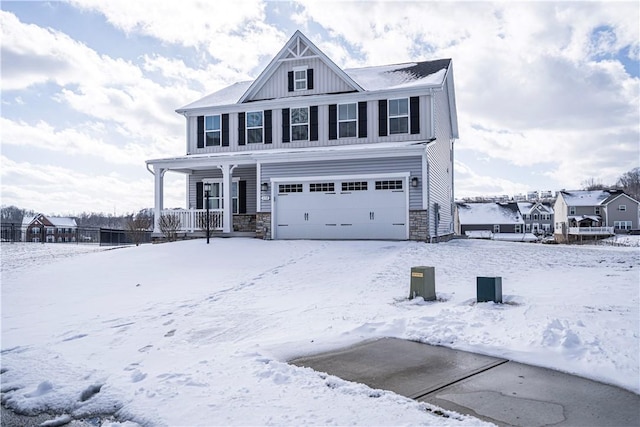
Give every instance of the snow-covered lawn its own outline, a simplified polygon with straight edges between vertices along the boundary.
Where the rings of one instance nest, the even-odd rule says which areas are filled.
[[[460,240],[434,245],[413,242],[267,241],[235,238],[213,240],[209,246],[202,240],[101,250],[53,259],[25,255],[18,244],[2,246],[2,388],[5,403],[24,412],[45,410],[79,416],[89,413],[114,413],[143,425],[437,425],[483,424],[471,417],[442,418],[426,410],[427,406],[389,392],[374,392],[365,385],[350,383],[285,363],[289,359],[383,336],[404,338],[478,352],[569,372],[639,392],[640,252],[637,247],[568,246],[473,240]],[[437,301],[408,300],[411,266],[435,266]],[[475,276],[502,276],[505,304],[475,303]],[[53,251],[56,245],[30,245]]]

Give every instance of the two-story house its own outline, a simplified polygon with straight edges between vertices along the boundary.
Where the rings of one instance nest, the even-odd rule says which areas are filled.
[[[38,214],[23,218],[22,228],[23,230],[23,241],[28,242],[66,243],[71,242],[76,242],[77,230],[77,224],[75,219],[67,217],[60,217],[46,216],[42,214]]]
[[[254,81],[237,83],[178,109],[186,120],[186,155],[147,161],[147,169],[155,176],[155,236],[161,236],[159,221],[162,215],[171,215],[180,220],[179,229],[186,233],[201,233],[206,208],[213,212],[212,227],[220,233],[249,232],[262,239],[383,239],[437,241],[453,236],[453,149],[458,130],[452,62],[447,59],[342,70],[300,32],[296,32]],[[186,210],[163,209],[163,176],[168,171],[187,174]]]
[[[550,203],[546,203],[538,201],[534,202],[517,202],[518,206],[525,224],[525,232],[537,235],[550,235],[553,233],[554,225],[554,210]]]
[[[556,240],[561,242],[608,236],[618,233],[625,233],[639,228],[639,211],[640,203],[620,190],[612,189],[610,190],[576,191],[560,191],[554,205],[555,219],[554,235]]]
[[[525,232],[525,223],[518,207],[518,203],[512,202],[465,203],[458,202],[456,205],[456,234],[464,236],[485,236],[490,239],[499,234],[516,234],[523,235]]]

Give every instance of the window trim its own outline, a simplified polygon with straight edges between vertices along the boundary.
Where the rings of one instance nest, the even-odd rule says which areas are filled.
[[[293,68],[293,91],[304,91],[308,89],[307,84],[308,86],[307,74],[308,70],[308,66],[298,66]],[[304,78],[298,78],[296,74],[300,72],[303,72]],[[303,83],[303,87],[298,88],[298,83]]]
[[[212,115],[204,115],[204,124],[203,128],[204,136],[204,147],[222,146],[222,114],[214,114]],[[207,134],[212,133],[218,132],[218,144],[210,143],[208,137],[207,139]],[[218,117],[218,129],[213,128],[208,130],[207,125],[209,117],[213,123],[215,117]]]
[[[568,207],[569,213],[569,215],[576,215],[576,207],[574,206],[570,206]]]
[[[626,212],[626,205],[622,204],[620,205],[618,205],[618,211],[622,212]]]
[[[338,139],[355,138],[358,136],[358,125],[359,121],[358,112],[358,103],[356,102],[337,104],[336,114],[337,116],[337,121],[336,125],[337,127],[336,131]],[[340,119],[340,109],[343,107],[353,106],[356,117],[343,120]],[[341,136],[341,123],[353,123],[354,127],[353,135],[345,136]]]
[[[203,179],[202,181],[203,185],[208,184],[220,184],[220,197],[209,197],[209,199],[218,198],[220,199],[220,208],[215,208],[209,207],[209,210],[216,210],[223,211],[224,207],[224,180],[222,178],[218,178],[214,179]],[[232,195],[231,206],[232,210],[232,214],[239,214],[239,186],[240,178],[235,176],[232,180],[232,193],[233,195],[233,187],[237,188],[236,189],[236,195],[234,196]],[[203,187],[202,198],[202,204],[204,210],[206,206],[206,194]],[[234,199],[236,202],[234,205]]]
[[[245,136],[246,144],[260,144],[260,143],[264,144],[265,138],[264,113],[263,109],[259,111],[247,111],[245,114]],[[261,116],[261,126],[249,126],[249,115],[259,113]],[[249,134],[249,130],[255,130],[257,129],[261,129],[261,141],[255,142],[250,141]]]
[[[304,142],[310,140],[310,107],[308,106],[306,107],[297,107],[289,109],[289,114],[290,142]],[[306,109],[306,123],[293,123],[293,116],[294,110],[301,110]],[[306,139],[296,139],[294,132],[294,127],[306,127]]]
[[[410,113],[409,98],[407,97],[405,98],[395,98],[387,100],[387,121],[388,135],[395,135],[410,134]],[[391,101],[402,101],[402,100],[406,102],[406,114],[402,114],[392,115],[391,106]],[[406,127],[406,131],[400,132],[394,132],[391,125],[391,120],[398,120],[406,117],[407,126]]]

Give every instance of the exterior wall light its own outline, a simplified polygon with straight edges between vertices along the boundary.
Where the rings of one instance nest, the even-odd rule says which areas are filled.
[[[415,177],[415,176],[411,178],[411,186],[413,187],[417,187],[419,183],[419,181],[418,177]]]
[[[267,192],[269,188],[269,186],[267,182],[263,182],[261,185],[261,189],[263,192]]]

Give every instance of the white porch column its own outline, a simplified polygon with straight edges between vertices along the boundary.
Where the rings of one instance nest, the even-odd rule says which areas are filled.
[[[154,196],[155,200],[154,207],[154,233],[162,233],[159,226],[163,208],[163,177],[166,170],[158,167],[154,165],[154,179],[155,183],[154,188],[155,189]]]
[[[217,166],[221,169],[223,177],[223,233],[230,233],[232,230],[233,219],[232,200],[232,177],[233,169],[235,169],[236,165],[225,164]]]

